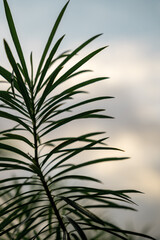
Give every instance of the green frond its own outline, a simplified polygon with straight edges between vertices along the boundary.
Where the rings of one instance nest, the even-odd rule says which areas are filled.
[[[9,28],[12,38],[15,47],[21,63],[22,65],[23,70],[25,74],[25,79],[28,85],[29,87],[30,85],[30,83],[27,69],[25,61],[22,50],[18,37],[16,30],[15,25],[13,21],[13,20],[10,9],[6,0],[3,0],[5,9],[6,16]]]
[[[42,67],[47,54],[50,46],[52,42],[56,32],[61,21],[66,9],[69,2],[70,1],[68,1],[61,11],[53,27],[47,42],[41,58],[37,71],[35,79],[35,85],[36,83],[38,78]]]
[[[98,131],[92,131],[78,135],[72,132],[72,136],[61,135],[63,128],[69,125],[71,130],[73,121],[77,121],[79,128],[83,127],[80,120],[97,119],[111,119],[112,117],[107,115],[103,107],[98,107],[99,101],[107,101],[112,96],[102,96],[83,98],[82,94],[86,94],[85,87],[89,89],[90,85],[105,81],[109,77],[98,77],[76,82],[76,78],[91,71],[80,68],[86,63],[107,47],[101,47],[84,56],[65,71],[65,67],[78,53],[101,35],[96,35],[87,40],[73,50],[67,51],[57,54],[62,42],[64,35],[51,45],[69,3],[66,3],[58,16],[52,29],[39,62],[36,72],[34,72],[33,52],[30,56],[30,69],[28,70],[16,29],[7,0],[3,0],[6,17],[12,39],[19,59],[18,64],[6,40],[4,40],[4,47],[12,70],[8,71],[0,65],[1,84],[6,83],[7,90],[0,90],[0,118],[16,124],[15,126],[0,131],[0,172],[3,176],[0,180],[0,240],[48,240],[52,239],[59,240],[82,240],[115,237],[119,239],[126,239],[130,236],[138,236],[142,238],[155,239],[145,234],[122,229],[107,219],[107,209],[135,210],[130,194],[141,193],[133,189],[120,190],[102,189],[100,180],[95,177],[94,171],[92,175],[82,173],[82,168],[97,164],[129,159],[125,157],[110,157],[108,151],[122,151],[118,148],[107,146],[107,136],[99,137],[106,132]],[[86,151],[105,151],[106,156],[88,159],[85,155]],[[106,214],[104,219],[97,213],[99,208]],[[75,97],[80,100],[75,102]],[[91,231],[93,236],[89,237]]]

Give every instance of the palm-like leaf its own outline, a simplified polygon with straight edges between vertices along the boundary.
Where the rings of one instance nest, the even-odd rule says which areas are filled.
[[[96,208],[116,208],[133,209],[127,205],[133,203],[128,194],[137,192],[133,190],[122,190],[116,191],[84,186],[81,181],[101,182],[95,178],[81,174],[76,174],[74,171],[83,167],[103,162],[122,160],[126,158],[111,158],[107,157],[98,159],[85,160],[80,163],[76,163],[75,157],[85,151],[92,150],[119,150],[106,146],[105,142],[106,138],[101,138],[97,140],[93,138],[104,133],[100,132],[93,132],[74,137],[63,137],[55,138],[45,141],[44,137],[51,133],[54,137],[54,132],[58,129],[76,120],[92,118],[111,118],[111,117],[101,113],[104,109],[98,109],[87,110],[75,114],[70,111],[78,107],[110,98],[110,96],[105,96],[92,98],[75,103],[71,103],[68,107],[64,107],[63,104],[70,101],[74,96],[84,93],[82,88],[106,79],[105,77],[95,78],[73,85],[58,93],[55,89],[72,78],[88,71],[78,69],[93,57],[104,49],[104,47],[98,49],[87,55],[65,72],[61,72],[65,64],[91,42],[100,35],[97,35],[91,38],[78,47],[71,53],[65,52],[56,57],[54,57],[64,37],[61,37],[52,48],[48,55],[48,52],[60,22],[66,9],[68,2],[61,11],[54,25],[41,58],[35,77],[33,75],[33,65],[32,52],[30,56],[31,70],[30,78],[26,65],[22,50],[8,4],[6,0],[4,0],[5,11],[10,31],[20,62],[21,63],[17,63],[13,56],[8,43],[4,39],[4,45],[8,59],[13,70],[12,73],[0,66],[0,73],[5,80],[10,85],[7,91],[0,91],[1,108],[0,117],[16,122],[16,126],[1,132],[0,142],[0,148],[12,154],[12,157],[0,156],[0,172],[16,171],[17,176],[12,177],[7,175],[4,179],[0,181],[1,187],[0,195],[3,200],[0,211],[0,233],[1,239],[31,239],[61,239],[65,240],[76,239],[88,239],[87,234],[88,230],[99,230],[126,240],[129,234],[145,237],[145,235],[119,229],[118,227],[111,223],[102,219],[89,209]],[[11,145],[11,141],[16,141],[25,145],[28,150],[18,148]],[[62,59],[58,66],[47,76],[48,71],[55,61]],[[68,184],[64,184],[64,180],[72,180],[76,178],[80,182],[78,186],[73,186],[73,181]],[[42,149],[48,145],[51,149],[46,153],[42,154]],[[95,237],[100,236],[98,232]],[[9,140],[10,144],[5,143]]]

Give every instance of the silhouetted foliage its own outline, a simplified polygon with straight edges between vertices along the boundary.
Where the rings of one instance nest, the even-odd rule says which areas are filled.
[[[101,51],[106,47],[100,48],[90,53],[64,72],[63,67],[78,53],[100,35],[96,35],[79,46],[71,52],[65,52],[56,57],[55,56],[64,36],[62,36],[51,48],[51,44],[68,4],[68,1],[61,11],[53,27],[41,58],[35,76],[33,72],[33,67],[32,52],[30,56],[31,72],[29,73],[10,10],[7,1],[3,0],[8,24],[15,48],[19,58],[19,62],[16,61],[6,40],[4,40],[4,45],[7,57],[11,65],[12,72],[0,66],[0,73],[6,83],[9,85],[7,90],[0,90],[0,96],[1,104],[0,117],[15,122],[15,126],[9,129],[0,132],[0,148],[10,154],[0,156],[0,170],[3,175],[3,180],[0,180],[1,187],[0,192],[1,201],[2,201],[0,212],[0,239],[30,240],[51,239],[63,240],[78,239],[88,239],[88,232],[96,233],[91,239],[100,239],[103,231],[108,236],[114,236],[120,239],[128,239],[129,235],[139,236],[153,239],[153,238],[140,233],[124,230],[105,220],[96,215],[94,211],[97,208],[113,208],[134,209],[127,204],[134,204],[128,194],[138,192],[134,190],[114,190],[92,187],[89,186],[89,182],[101,183],[98,179],[83,174],[79,171],[75,171],[87,166],[104,162],[122,160],[126,158],[109,157],[87,160],[83,158],[80,163],[75,161],[75,157],[88,150],[118,150],[115,148],[108,147],[105,143],[106,138],[102,137],[97,140],[97,137],[104,133],[100,132],[89,132],[79,136],[75,133],[75,137],[68,136],[56,137],[56,133],[63,127],[77,120],[80,125],[80,119],[103,119],[112,118],[102,113],[104,109],[96,108],[75,113],[73,110],[85,105],[92,103],[111,98],[110,96],[99,96],[82,101],[82,96],[77,104],[73,101],[75,96],[84,94],[83,88],[107,79],[106,77],[93,78],[64,88],[60,93],[56,91],[58,87],[69,81],[73,77],[77,77],[88,70],[79,70],[79,68]],[[75,179],[81,182],[77,185],[72,183]],[[19,146],[15,146],[12,142],[18,141]],[[53,69],[55,61],[58,64]],[[46,147],[48,147],[46,152],[42,151]],[[49,133],[50,139],[46,140]],[[68,103],[66,107],[63,104]],[[86,181],[84,186],[83,181]]]

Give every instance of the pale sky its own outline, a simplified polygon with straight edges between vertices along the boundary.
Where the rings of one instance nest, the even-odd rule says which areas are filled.
[[[97,176],[103,174],[104,182],[107,183],[106,187],[123,188],[136,188],[146,193],[145,195],[133,196],[133,199],[138,202],[140,211],[138,214],[128,213],[124,223],[128,217],[133,222],[137,221],[139,226],[139,231],[145,224],[152,223],[154,226],[152,232],[156,236],[159,230],[160,208],[160,152],[159,148],[160,144],[160,76],[159,72],[160,66],[160,0],[136,0],[132,1],[124,0],[71,0],[63,19],[57,35],[56,39],[65,33],[66,36],[61,47],[61,51],[75,48],[79,44],[96,34],[103,33],[103,35],[89,46],[82,54],[90,51],[105,45],[110,45],[107,49],[85,65],[93,70],[96,76],[100,75],[109,76],[110,80],[103,86],[101,83],[95,93],[111,95],[116,98],[108,102],[105,106],[110,114],[116,119],[108,122],[97,123],[96,127],[105,130],[110,137],[109,144],[125,150],[124,156],[132,157],[129,161],[123,163],[119,162],[111,166],[103,165],[95,168]],[[67,2],[64,0],[30,0],[26,1],[18,0],[8,0],[27,61],[29,62],[29,54],[33,50],[33,58],[36,66],[53,24],[61,8]],[[3,46],[3,38],[5,38],[13,48],[9,34],[3,8],[3,1],[0,1],[0,65],[10,68],[6,58]]]

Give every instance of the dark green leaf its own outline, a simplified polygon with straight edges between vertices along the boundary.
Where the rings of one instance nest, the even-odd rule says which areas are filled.
[[[15,147],[2,143],[0,143],[0,149],[6,150],[19,155],[22,156],[27,159],[31,161],[31,159],[26,153]]]
[[[6,139],[12,139],[22,141],[28,144],[29,146],[34,147],[33,144],[34,143],[32,143],[25,137],[20,135],[7,133],[3,135],[6,136]]]
[[[96,182],[101,183],[101,181],[95,178],[90,177],[81,175],[65,175],[67,176],[63,176],[59,178],[57,178],[51,182],[51,184],[64,180],[68,179],[72,179],[83,180],[92,181]]]
[[[46,128],[48,129],[43,133],[42,132],[41,137],[45,135],[51,131],[52,131],[57,128],[60,127],[64,126],[63,125],[68,123],[74,120],[82,119],[85,118],[92,117],[92,113],[93,114],[97,112],[104,111],[104,109],[93,109],[95,110],[91,110],[79,113],[80,114],[72,115],[74,116],[64,118],[57,121],[55,122],[57,123],[53,122],[52,123],[43,129],[44,131],[45,129]]]
[[[6,106],[8,105],[13,111],[13,109],[17,111],[28,118],[29,118],[27,111],[23,108],[25,107],[15,99],[15,94],[14,92],[14,97],[12,97],[10,93],[5,91],[0,91],[0,97],[1,101],[3,101],[6,105]]]
[[[35,83],[36,83],[41,70],[43,64],[46,56],[48,52],[50,46],[54,37],[58,27],[60,23],[66,9],[69,2],[70,1],[68,1],[63,8],[60,13],[53,27],[48,40],[42,55],[38,68],[35,79]]]
[[[54,176],[56,177],[62,174],[67,173],[70,171],[81,168],[82,167],[83,167],[99,163],[104,162],[114,161],[125,160],[129,158],[100,158],[102,159],[98,159],[89,161],[79,164],[76,165],[68,168],[57,174]]]
[[[30,128],[25,122],[21,120],[21,118],[14,115],[6,112],[4,111],[0,111],[0,117],[5,118],[18,123],[21,125],[27,130],[32,133],[31,129]]]
[[[101,51],[107,47],[103,47],[101,48],[100,48],[96,50],[89,54],[77,63],[72,67],[57,80],[53,85],[51,90],[54,89],[66,80],[69,76],[83,65],[93,57]]]
[[[52,85],[55,79],[59,72],[60,72],[61,68],[57,68],[57,71],[53,72],[53,73],[50,78],[50,79],[46,85],[42,95],[37,105],[36,113],[38,113],[45,99],[51,91],[52,87]]]
[[[51,63],[52,59],[54,56],[56,52],[64,37],[63,35],[56,43],[52,49],[46,62],[42,70],[42,72],[39,80],[38,83],[36,90],[36,94],[38,93],[41,88],[41,86],[43,82],[45,76],[48,70]],[[57,75],[55,74],[54,74],[55,76]],[[59,73],[59,68],[58,71]]]
[[[100,223],[98,224],[104,225],[104,222],[98,217],[87,209],[82,206],[74,201],[73,201],[68,198],[64,197],[59,197],[71,206],[82,213],[83,214],[85,215],[95,222]]]
[[[27,89],[24,83],[21,75],[18,68],[14,58],[10,49],[6,41],[4,39],[4,44],[7,56],[14,71],[16,75],[17,79],[17,81],[21,94],[23,97],[27,107],[28,111],[32,117],[31,109],[29,108],[31,107],[30,100]]]
[[[87,238],[84,232],[80,226],[71,218],[67,216],[68,217],[66,217],[75,229],[78,233],[82,240],[87,240]]]
[[[3,0],[5,9],[6,16],[8,24],[12,38],[16,49],[20,60],[23,67],[23,69],[25,73],[26,80],[29,86],[30,86],[30,83],[27,69],[23,54],[20,43],[18,37],[15,26],[13,20],[10,9],[6,0]]]

